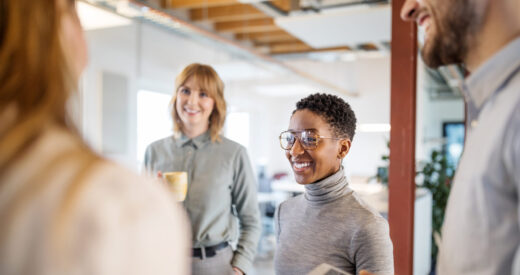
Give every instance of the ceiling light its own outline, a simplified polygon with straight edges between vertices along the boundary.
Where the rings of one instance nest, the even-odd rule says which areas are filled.
[[[260,85],[255,87],[256,92],[265,96],[278,97],[303,96],[309,95],[317,90],[314,87],[306,85],[300,84],[278,84],[274,85]]]
[[[389,132],[391,128],[390,124],[386,123],[366,123],[364,124],[359,124],[357,127],[357,132],[366,132],[364,133],[373,132],[371,133],[380,132]]]
[[[126,18],[96,7],[86,3],[77,1],[77,10],[82,26],[85,31],[98,29],[115,27],[127,25],[131,25],[131,20]]]

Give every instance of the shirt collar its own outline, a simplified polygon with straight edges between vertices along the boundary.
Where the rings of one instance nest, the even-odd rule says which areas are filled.
[[[469,101],[472,101],[476,108],[480,109],[483,105],[493,94],[497,92],[500,88],[516,71],[520,66],[520,38],[516,38],[483,64],[473,73],[467,78],[464,91],[466,96]]]
[[[181,134],[176,143],[178,147],[183,147],[190,144],[193,144],[196,149],[200,148],[211,140],[209,131],[206,131],[206,132],[196,137],[191,139],[183,134]]]

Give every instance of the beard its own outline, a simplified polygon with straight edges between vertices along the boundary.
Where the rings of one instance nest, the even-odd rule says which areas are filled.
[[[463,63],[468,53],[468,51],[474,44],[477,31],[480,29],[483,18],[482,13],[471,0],[449,0],[442,4],[437,4],[435,8],[430,8],[433,21],[433,28],[427,35],[427,39],[421,50],[422,58],[426,65],[432,68],[436,68],[443,65],[458,64]]]

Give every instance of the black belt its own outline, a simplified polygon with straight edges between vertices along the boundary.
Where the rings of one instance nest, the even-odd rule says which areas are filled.
[[[215,256],[217,251],[227,247],[228,246],[228,242],[226,241],[219,244],[212,246],[205,247],[199,248],[193,248],[193,257],[200,257],[201,259]]]

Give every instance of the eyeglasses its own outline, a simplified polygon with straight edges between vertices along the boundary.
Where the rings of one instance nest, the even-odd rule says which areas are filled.
[[[304,130],[300,131],[285,131],[281,133],[279,137],[281,148],[285,150],[290,150],[293,146],[297,138],[298,138],[302,147],[306,150],[312,150],[316,149],[321,139],[329,139],[340,140],[341,138],[326,137],[318,135],[315,131],[311,130]]]

